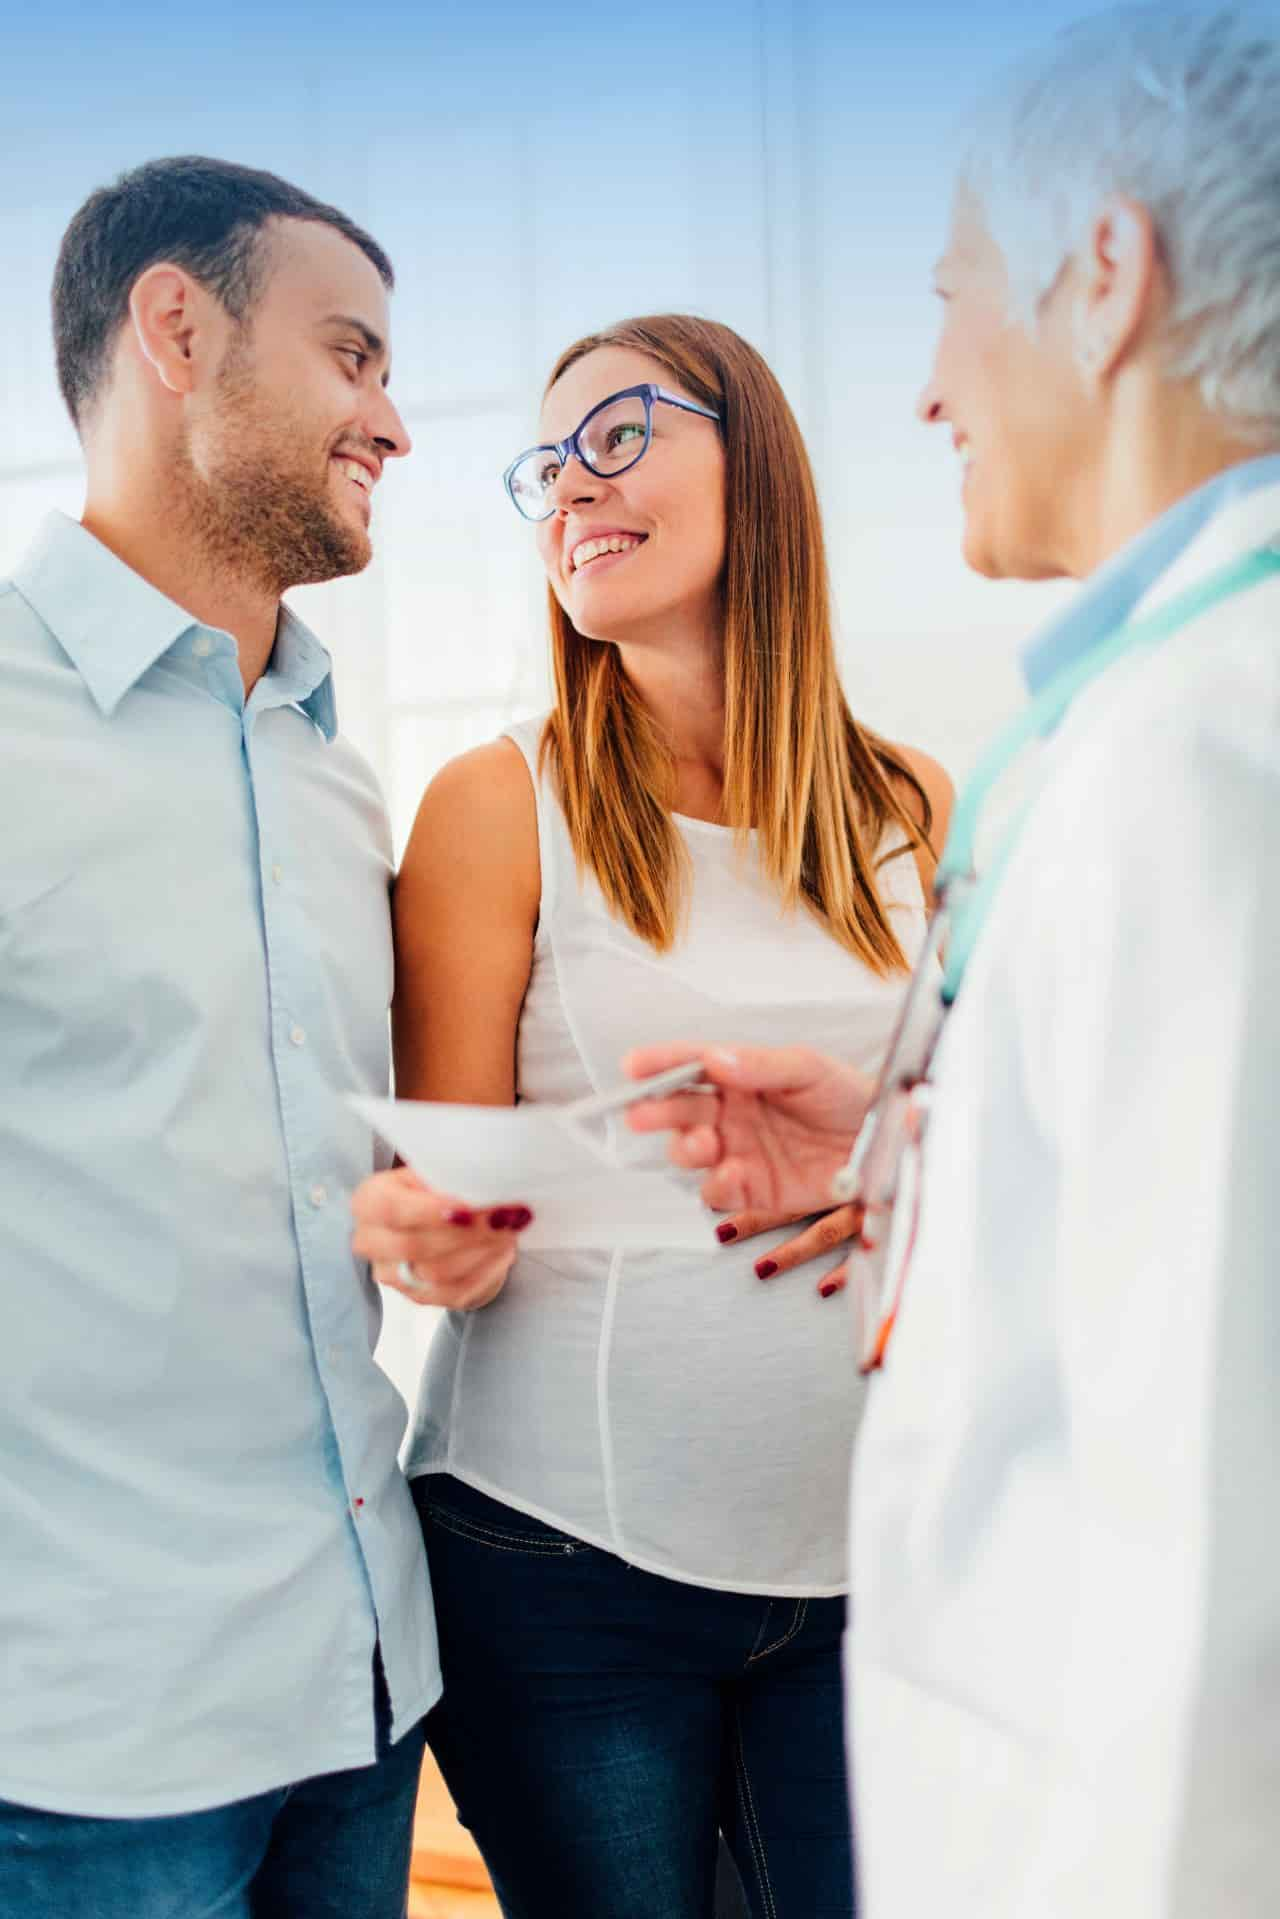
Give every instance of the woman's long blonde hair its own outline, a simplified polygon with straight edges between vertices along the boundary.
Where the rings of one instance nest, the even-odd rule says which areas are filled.
[[[725,459],[727,546],[722,580],[725,714],[722,820],[743,834],[755,827],[759,860],[788,906],[802,899],[847,949],[881,976],[907,966],[875,883],[875,853],[889,824],[901,827],[911,848],[926,842],[932,818],[926,793],[900,755],[853,720],[839,683],[832,640],[826,560],[815,486],[803,440],[778,382],[761,356],[727,326],[690,316],[664,315],[631,320],[580,340],[560,356],[547,383],[548,392],[570,365],[600,347],[639,351],[668,370],[685,392],[718,412]],[[552,592],[550,610],[556,704],[541,741],[542,758],[554,768],[579,871],[593,873],[611,910],[658,951],[670,949],[678,932],[687,856],[672,817],[676,773],[670,748],[623,670],[616,646],[580,635]],[[922,826],[913,821],[894,784],[912,789],[921,801]]]

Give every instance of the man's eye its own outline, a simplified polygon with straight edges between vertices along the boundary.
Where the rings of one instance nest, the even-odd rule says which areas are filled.
[[[364,350],[351,347],[343,347],[336,350],[340,355],[354,362],[356,369],[360,371],[367,362],[369,356]]]

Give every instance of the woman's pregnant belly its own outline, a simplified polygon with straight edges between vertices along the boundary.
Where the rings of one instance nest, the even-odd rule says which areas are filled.
[[[500,1298],[477,1314],[442,1325],[427,1371],[418,1431],[434,1436],[422,1462],[448,1468],[649,1570],[733,1590],[818,1593],[844,1589],[848,1469],[865,1390],[854,1362],[847,1293],[823,1301],[815,1288],[831,1257],[761,1283],[754,1262],[798,1229],[791,1227],[702,1255],[672,1250],[522,1254]]]

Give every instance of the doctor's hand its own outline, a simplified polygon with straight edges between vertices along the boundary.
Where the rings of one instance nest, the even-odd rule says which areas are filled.
[[[874,1090],[873,1080],[852,1067],[804,1048],[705,1047],[672,1045],[634,1050],[623,1061],[623,1071],[636,1080],[694,1060],[701,1064],[711,1087],[638,1103],[628,1109],[628,1123],[636,1132],[672,1132],[667,1155],[679,1167],[709,1169],[701,1187],[702,1200],[713,1209],[728,1212],[753,1210],[791,1218],[830,1206],[832,1178],[843,1167]]]
[[[716,1237],[722,1244],[737,1243],[799,1220],[807,1221],[803,1232],[771,1248],[754,1263],[757,1277],[765,1282],[841,1248],[846,1249],[837,1263],[824,1273],[817,1283],[817,1292],[826,1299],[843,1290],[848,1280],[847,1263],[849,1243],[859,1241],[863,1214],[860,1206],[842,1205],[813,1219],[811,1214],[739,1212],[716,1227]]]
[[[533,1221],[529,1207],[517,1204],[479,1211],[425,1186],[407,1166],[371,1175],[354,1190],[351,1203],[356,1226],[351,1245],[358,1256],[370,1260],[374,1279],[416,1302],[458,1310],[472,1310],[488,1304],[501,1291],[515,1257],[519,1233]]]

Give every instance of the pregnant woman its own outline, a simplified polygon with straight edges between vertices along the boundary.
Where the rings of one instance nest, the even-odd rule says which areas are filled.
[[[945,774],[919,754],[886,745],[853,720],[836,677],[819,512],[805,449],[780,387],[758,354],[724,325],[661,316],[622,325],[573,345],[552,369],[535,446],[508,469],[508,493],[534,532],[549,581],[556,707],[446,767],[425,795],[398,885],[397,1082],[401,1096],[487,1104],[568,1100],[617,1083],[621,1055],[641,1038],[760,1029],[875,1067],[923,929],[932,855],[950,798]],[[722,1828],[760,1919],[845,1919],[855,1908],[841,1722],[848,1457],[861,1407],[843,1305],[819,1295],[820,1266],[763,1284],[794,1224],[744,1245],[729,1220],[704,1253],[667,1248],[522,1251],[490,1303],[444,1319],[430,1353],[409,1464],[430,1557],[446,1692],[429,1728],[437,1758],[511,1919],[707,1919]],[[662,1160],[661,1146],[616,1127],[621,1150]]]

